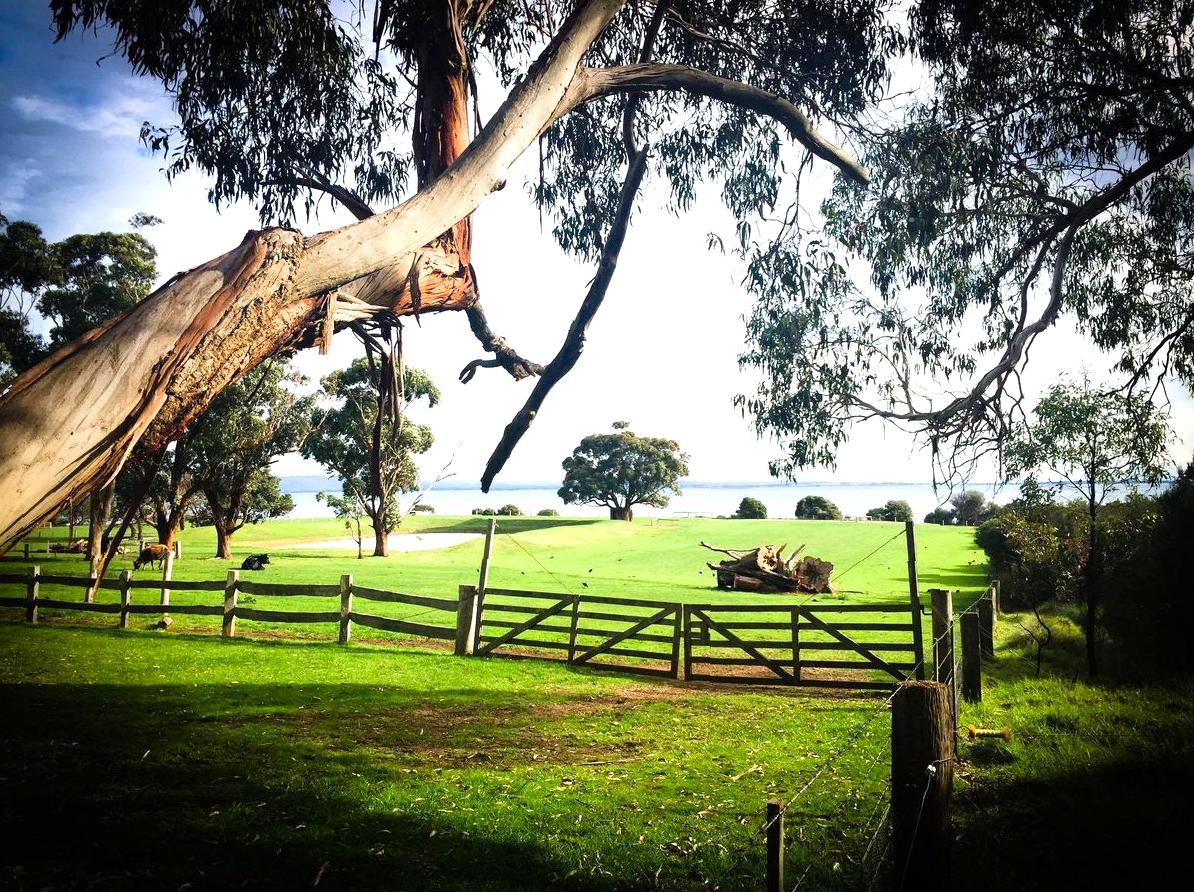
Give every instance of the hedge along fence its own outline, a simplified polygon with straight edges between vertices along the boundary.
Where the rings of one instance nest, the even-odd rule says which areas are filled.
[[[226,581],[136,580],[125,570],[117,580],[96,580],[92,578],[42,574],[36,565],[25,574],[0,574],[0,585],[25,585],[25,597],[0,597],[0,607],[24,608],[26,622],[38,623],[40,609],[57,609],[118,615],[118,627],[127,628],[130,615],[186,615],[222,617],[221,635],[234,638],[237,619],[258,622],[305,624],[337,624],[339,642],[348,643],[353,623],[380,630],[426,638],[455,640],[458,601],[377,590],[353,584],[351,575],[343,575],[338,585],[265,583],[240,579],[238,570],[229,571]],[[439,625],[353,611],[354,599],[425,607],[419,615],[440,614],[450,619],[452,625]],[[306,597],[338,599],[338,610],[288,610],[262,609],[238,603],[241,594],[268,597]],[[119,604],[43,597],[42,587],[57,586],[119,592]],[[169,592],[223,592],[221,604],[169,604]],[[133,603],[137,591],[158,591],[157,603]]]

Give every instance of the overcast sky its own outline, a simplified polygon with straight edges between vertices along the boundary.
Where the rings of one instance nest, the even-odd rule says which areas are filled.
[[[664,212],[649,185],[638,208],[607,301],[592,324],[582,361],[555,389],[501,476],[503,482],[559,480],[561,461],[583,436],[625,419],[637,433],[674,438],[690,456],[691,477],[706,480],[763,480],[778,448],[756,439],[751,424],[730,403],[735,394],[753,390],[751,380],[737,365],[750,300],[738,283],[742,271],[734,259],[706,251],[706,233],[733,229],[717,201],[700,199],[693,211],[678,218]],[[11,219],[31,219],[54,241],[76,232],[125,230],[133,212],[157,214],[166,223],[145,233],[158,249],[160,280],[223,253],[260,222],[250,206],[232,206],[217,212],[207,201],[205,179],[189,174],[167,184],[160,163],[139,144],[141,122],[161,124],[174,120],[169,101],[154,82],[133,77],[120,56],[96,62],[111,50],[104,38],[75,35],[55,46],[45,3],[0,0],[0,210]],[[490,196],[475,215],[473,255],[490,324],[522,354],[544,364],[555,354],[593,271],[565,257],[541,224],[522,184],[536,173],[532,150],[503,191]],[[406,361],[428,370],[444,394],[439,406],[418,416],[436,432],[436,447],[419,463],[426,478],[448,463],[456,480],[477,480],[503,428],[528,395],[531,381],[515,382],[501,370],[482,369],[468,386],[457,383],[457,373],[469,360],[483,356],[460,312],[424,317],[422,327],[407,323]],[[835,470],[810,470],[802,480],[920,481],[931,479],[928,454],[899,432],[876,424],[855,428]],[[1072,332],[1063,330],[1042,336],[1026,379],[1037,391],[1065,374],[1087,368],[1098,378],[1106,361]],[[348,363],[361,349],[348,332],[337,335],[330,356],[302,353],[296,363],[312,379]],[[1176,455],[1188,458],[1194,441],[1194,411],[1189,397],[1175,390]],[[319,473],[319,468],[292,455],[278,464],[279,473]],[[313,233],[351,220],[327,212],[302,227]],[[482,111],[494,109],[502,97],[493,91],[482,97]],[[816,171],[823,187],[831,173],[823,164]]]

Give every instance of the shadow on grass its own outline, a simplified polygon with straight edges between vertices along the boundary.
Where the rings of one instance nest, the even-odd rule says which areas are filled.
[[[243,685],[232,686],[0,685],[6,720],[0,739],[5,755],[0,783],[0,837],[5,840],[0,886],[7,888],[223,889],[227,888],[322,889],[588,889],[635,886],[634,876],[616,884],[569,873],[573,867],[536,842],[533,823],[481,824],[471,821],[460,789],[435,777],[441,766],[455,767],[490,750],[518,754],[537,744],[529,729],[532,702],[515,700],[480,715],[476,709],[480,691],[438,691],[433,709],[421,690],[386,690],[384,701],[376,687],[348,685]],[[408,788],[420,783],[424,804]]]
[[[1143,762],[1128,757],[1104,764],[1011,783],[989,783],[968,792],[960,810],[968,816],[953,851],[955,887],[975,891],[1161,888],[1172,886],[1175,878],[1187,874],[1186,854],[1189,844],[1188,801],[1194,789],[1194,762],[1177,741],[1169,759]]]

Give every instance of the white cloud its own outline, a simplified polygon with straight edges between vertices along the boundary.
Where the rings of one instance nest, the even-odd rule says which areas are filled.
[[[10,219],[26,212],[27,206],[26,201],[30,183],[41,174],[41,168],[33,158],[23,158],[21,159],[0,159],[0,208]]]
[[[52,123],[83,132],[96,133],[105,137],[138,140],[143,122],[161,115],[165,97],[156,102],[144,95],[143,87],[130,90],[113,90],[99,101],[77,104],[38,94],[25,94],[12,97],[12,106],[25,120]]]

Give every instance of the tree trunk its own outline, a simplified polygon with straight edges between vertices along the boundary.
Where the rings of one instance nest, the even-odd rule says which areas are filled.
[[[633,506],[610,506],[609,510],[610,520],[633,521]]]
[[[89,524],[87,544],[88,572],[89,578],[97,579],[104,553],[104,535],[110,521],[115,497],[115,481],[93,492],[89,498]],[[94,599],[97,586],[90,586],[85,593],[85,602],[91,603]]]
[[[216,558],[226,560],[231,559],[231,543],[232,533],[224,523],[216,524],[217,542]]]
[[[577,6],[485,128],[444,175],[395,208],[355,224],[309,238],[282,228],[249,233],[235,250],[176,277],[132,309],[84,335],[20,375],[0,399],[0,454],[7,456],[0,470],[0,555],[64,503],[111,481],[138,441],[152,454],[185,430],[219,392],[275,353],[314,342],[320,329],[328,291],[338,289],[352,318],[362,319],[375,309],[405,316],[417,310],[465,309],[476,299],[460,257],[445,258],[438,236],[460,224],[491,192],[503,185],[513,163],[557,118],[593,94],[576,72],[581,58],[626,0],[591,0]]]
[[[1087,561],[1084,570],[1084,583],[1086,607],[1085,641],[1088,666],[1088,677],[1094,679],[1098,674],[1097,633],[1096,625],[1099,600],[1098,596],[1100,561],[1096,521],[1097,517],[1097,503],[1092,499],[1088,504],[1088,520],[1089,524]]]
[[[380,557],[384,557],[388,556],[388,536],[389,532],[382,516],[374,514],[371,518],[375,542],[373,556]]]

